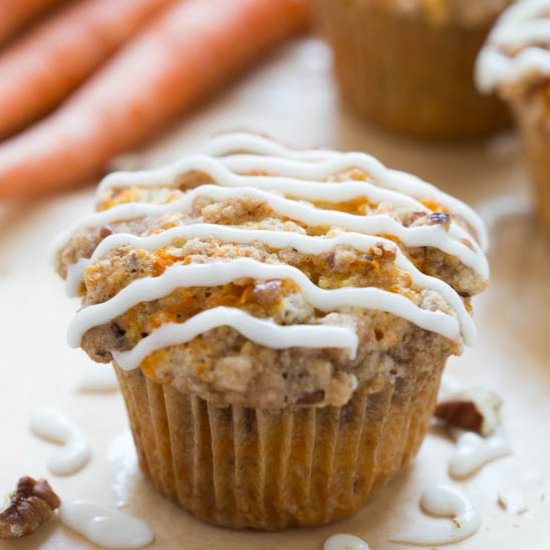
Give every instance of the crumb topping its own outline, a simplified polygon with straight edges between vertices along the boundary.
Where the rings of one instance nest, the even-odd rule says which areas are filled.
[[[224,184],[210,173],[196,169],[178,172],[175,177],[150,184],[130,180],[100,188],[95,222],[77,228],[59,250],[55,260],[59,274],[68,280],[81,268],[81,279],[75,279],[84,309],[107,306],[140,280],[161,281],[176,268],[200,265],[215,267],[220,273],[235,260],[245,258],[270,266],[289,266],[306,276],[319,292],[338,292],[350,289],[378,289],[386,302],[392,295],[414,306],[415,315],[443,314],[454,323],[471,310],[470,297],[487,287],[487,279],[463,258],[482,254],[472,219],[435,196],[401,197],[395,204],[396,191],[387,191],[368,170],[349,167],[312,180],[315,189],[332,183],[348,190],[350,182],[365,183],[364,195],[338,200],[304,198],[299,179],[262,168],[232,171],[247,190],[271,181],[288,191],[270,190],[268,197],[282,197],[291,205],[307,206],[306,215],[288,208],[284,214],[261,194],[232,193],[220,197],[200,191]],[[328,311],[305,297],[304,289],[290,277],[258,279],[244,275],[219,284],[180,286],[154,298],[140,300],[115,316],[84,331],[80,345],[97,362],[110,362],[117,354],[129,352],[168,325],[182,326],[200,313],[219,307],[235,308],[285,328],[299,325],[340,327],[357,334],[357,350],[353,357],[344,348],[300,347],[280,349],[255,343],[231,326],[218,326],[178,344],[152,348],[140,365],[145,376],[212,400],[265,407],[341,405],[347,402],[358,385],[379,374],[393,378],[411,363],[420,370],[429,357],[460,353],[463,338],[448,338],[384,309],[350,304]],[[223,238],[207,232],[200,236],[177,235],[153,247],[146,244],[174,230],[199,227],[224,227],[255,236],[251,239]],[[347,222],[358,225],[363,220],[380,220],[380,227],[402,227],[407,240],[383,229],[364,233],[348,230]],[[355,234],[370,244],[358,247],[350,243],[318,248],[320,240],[333,240]],[[425,245],[407,245],[408,235],[420,235],[415,239],[427,239]],[[341,223],[328,223],[326,214],[346,214]],[[445,242],[461,252],[455,255],[443,250]],[[273,239],[280,234],[284,245],[275,245]],[[106,251],[98,256],[94,251],[102,246]],[[250,163],[254,165],[256,155],[250,154]],[[451,304],[448,295],[457,295]],[[301,239],[298,247],[293,236]]]

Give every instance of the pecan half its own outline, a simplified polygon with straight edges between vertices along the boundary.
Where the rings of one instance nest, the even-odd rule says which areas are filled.
[[[490,392],[482,390],[471,390],[450,395],[442,401],[438,403],[434,413],[435,417],[441,420],[450,426],[460,428],[469,431],[476,432],[483,436],[488,436],[492,434],[500,422],[500,411],[502,403],[500,398],[494,394]]]
[[[8,507],[0,513],[0,539],[13,539],[25,536],[32,533],[51,518],[55,509],[59,507],[61,502],[46,480],[35,480],[30,477],[23,477],[18,482],[16,491],[11,495]]]

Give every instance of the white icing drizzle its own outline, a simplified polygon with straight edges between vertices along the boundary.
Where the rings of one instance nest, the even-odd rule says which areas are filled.
[[[231,132],[220,134],[214,137],[210,141],[206,148],[207,153],[216,157],[222,157],[230,154],[241,153],[250,153],[258,155],[274,156],[299,160],[304,160],[314,163],[334,157],[337,153],[333,151],[320,149],[296,149],[287,147],[280,143],[271,139],[256,134],[243,132]]]
[[[449,475],[455,479],[464,479],[471,476],[478,471],[485,465],[495,460],[509,455],[512,451],[508,442],[500,433],[487,438],[483,438],[472,432],[464,432],[458,439],[456,448],[449,462]]]
[[[523,0],[514,4],[504,12],[497,22],[478,58],[476,69],[476,78],[479,89],[487,94],[502,85],[519,81],[532,76],[550,76],[550,0]],[[516,54],[509,52],[517,48]]]
[[[323,550],[369,550],[369,545],[362,539],[356,536],[348,534],[337,534],[328,538],[323,545]]]
[[[326,290],[316,286],[301,270],[288,265],[268,264],[247,258],[239,258],[231,261],[210,262],[205,264],[175,265],[167,268],[160,276],[139,278],[121,290],[112,298],[105,302],[87,307],[79,311],[69,327],[68,340],[70,346],[79,347],[83,334],[93,327],[104,324],[121,315],[139,303],[158,299],[168,295],[179,288],[214,286],[225,285],[241,278],[248,278],[265,280],[276,279],[288,279],[297,284],[307,301],[316,308],[326,312],[346,308],[358,307],[384,311],[406,319],[426,330],[439,333],[455,341],[459,336],[459,326],[456,319],[440,311],[433,311],[421,309],[404,296],[377,288],[343,288],[332,290]]]
[[[95,262],[112,250],[127,244],[138,249],[151,250],[164,247],[177,238],[213,238],[228,242],[247,244],[262,242],[275,248],[291,247],[302,253],[317,255],[332,250],[339,245],[347,245],[359,250],[367,252],[369,249],[382,243],[384,247],[396,253],[396,266],[410,274],[413,284],[419,287],[437,291],[457,313],[466,343],[471,344],[475,342],[476,334],[475,324],[467,311],[461,298],[452,287],[438,278],[428,276],[419,271],[391,240],[354,233],[344,233],[332,238],[303,235],[299,233],[236,228],[211,224],[194,224],[170,229],[162,233],[146,237],[139,237],[125,233],[111,235],[100,243],[89,260],[72,265],[70,279],[82,278],[85,267]]]
[[[78,384],[78,390],[82,392],[97,393],[112,392],[118,390],[118,383],[114,371],[110,365],[102,365],[99,367],[96,365],[88,365],[81,375]]]
[[[469,538],[477,532],[481,525],[481,518],[467,498],[455,489],[445,486],[435,486],[424,491],[421,498],[420,504],[423,511],[432,516],[450,518],[452,522],[440,523],[433,523],[420,529],[396,534],[391,537],[392,542],[422,546],[440,545],[456,543]]]
[[[34,414],[30,423],[30,428],[34,434],[44,439],[63,445],[61,449],[51,456],[48,462],[48,466],[51,472],[56,475],[69,475],[77,472],[87,464],[91,455],[89,444],[79,428],[60,412],[53,409],[45,409]]]
[[[349,153],[321,150],[294,150],[261,136],[242,133],[232,133],[218,136],[212,140],[207,148],[207,153],[221,158],[221,162],[238,173],[248,172],[252,169],[264,170],[286,176],[298,177],[302,179],[322,179],[336,175],[350,169],[357,168],[364,171],[376,181],[377,185],[388,188],[418,199],[432,198],[464,219],[477,233],[481,247],[485,250],[488,244],[488,237],[486,229],[480,217],[468,205],[415,176],[402,171],[389,169],[377,159],[364,153],[353,152]]]
[[[309,236],[289,231],[270,231],[205,224],[184,225],[149,237],[139,237],[124,233],[107,236],[88,259],[82,259],[68,268],[67,289],[71,295],[78,295],[86,268],[114,248],[125,245],[151,249],[170,244],[172,238],[216,238],[226,242],[263,242],[278,248],[292,247],[303,252],[320,253],[345,243],[365,251],[380,243],[396,252],[396,266],[410,274],[414,288],[435,290],[448,304],[453,314],[422,309],[403,295],[372,287],[325,290],[318,287],[301,271],[289,265],[267,264],[244,258],[204,264],[170,266],[161,276],[142,278],[133,282],[105,303],[89,306],[78,313],[69,330],[70,345],[78,346],[84,333],[91,328],[108,322],[141,302],[162,298],[178,288],[227,284],[240,278],[294,280],[310,304],[323,311],[355,307],[381,310],[400,316],[421,327],[458,341],[463,337],[469,345],[475,338],[475,327],[461,297],[445,281],[422,274],[392,241],[375,235],[392,234],[408,247],[432,247],[457,258],[485,279],[489,274],[487,260],[478,244],[464,227],[453,222],[447,230],[439,224],[406,227],[389,214],[358,215],[316,206],[309,201],[340,203],[359,198],[412,212],[431,212],[420,200],[434,199],[463,219],[476,232],[482,247],[487,243],[482,221],[469,207],[413,176],[387,168],[374,158],[360,153],[340,153],[325,151],[293,151],[272,141],[254,135],[234,134],[218,137],[211,143],[210,152],[220,157],[192,156],[167,167],[149,171],[115,173],[104,179],[98,190],[99,199],[111,188],[130,186],[180,186],[184,175],[202,173],[217,185],[206,184],[187,191],[179,200],[164,204],[135,203],[123,204],[88,217],[59,238],[54,248],[57,255],[78,230],[139,218],[191,212],[195,199],[202,197],[217,201],[238,198],[249,198],[266,203],[277,215],[313,227],[325,226],[343,232],[334,238]],[[257,319],[237,309],[216,308],[201,313],[183,323],[164,325],[139,342],[132,351],[112,354],[123,368],[134,368],[151,352],[163,347],[185,342],[213,327],[231,326],[257,343],[278,349],[293,346],[346,348],[354,357],[359,339],[352,328],[317,325],[280,326],[269,320]],[[345,173],[352,169],[362,169],[372,181],[356,181]],[[254,175],[255,171],[271,175]]]
[[[474,245],[474,250],[452,237],[440,226],[405,227],[389,215],[383,214],[368,216],[351,214],[337,211],[320,209],[308,204],[292,200],[253,188],[243,187],[234,189],[211,185],[203,185],[188,192],[183,198],[168,204],[141,204],[135,203],[123,204],[87,217],[66,233],[60,236],[54,246],[54,251],[58,251],[68,243],[73,234],[79,230],[125,220],[149,216],[156,216],[179,211],[188,212],[196,198],[203,197],[219,200],[246,197],[263,201],[278,214],[311,226],[336,226],[360,233],[373,234],[384,233],[396,235],[405,245],[412,247],[432,246],[459,258],[462,263],[470,267],[483,277],[488,279],[489,271],[486,256]]]
[[[125,352],[113,352],[113,358],[122,369],[129,370],[137,368],[148,355],[160,349],[188,342],[198,335],[217,327],[230,326],[255,343],[276,349],[283,349],[293,347],[322,348],[343,348],[349,351],[351,358],[355,357],[359,338],[353,329],[330,325],[303,325],[281,326],[269,320],[258,319],[239,309],[223,307],[217,307],[199,313],[183,323],[167,323],[139,342],[132,350]]]
[[[77,262],[71,265],[67,275],[65,286],[67,296],[72,297],[78,297],[82,281],[82,275],[85,269],[91,263],[85,258],[80,258]]]
[[[322,182],[286,177],[263,175],[240,175],[232,172],[221,162],[213,158],[202,155],[194,155],[170,165],[156,170],[116,172],[104,177],[98,188],[98,201],[109,190],[114,188],[140,186],[149,187],[169,187],[181,185],[180,178],[183,174],[195,172],[205,173],[215,184],[225,187],[250,187],[269,191],[273,191],[307,200],[324,201],[338,203],[360,198],[366,198],[373,202],[392,202],[395,206],[430,212],[423,204],[407,195],[378,186],[366,181],[353,181],[338,183]],[[245,157],[260,165],[263,158],[249,156]]]
[[[119,510],[115,510],[100,506],[84,500],[77,500],[70,502],[64,502],[58,511],[59,517],[64,524],[76,531],[93,543],[105,548],[116,549],[131,549],[144,547],[152,543],[154,539],[154,534],[152,530],[144,521]]]
[[[139,471],[136,450],[131,432],[128,430],[114,438],[108,450],[108,459],[112,466],[112,490],[115,500],[117,508],[124,507],[128,505],[133,486]]]

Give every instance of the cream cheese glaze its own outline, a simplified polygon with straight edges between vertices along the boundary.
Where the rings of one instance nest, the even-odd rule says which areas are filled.
[[[472,536],[478,531],[481,525],[481,517],[466,497],[458,491],[450,487],[441,485],[427,488],[422,495],[420,503],[422,510],[431,516],[452,519],[446,523],[432,523],[429,527],[396,534],[391,537],[392,542],[422,546],[443,545],[459,542]]]
[[[152,543],[155,537],[153,531],[144,521],[119,510],[114,510],[83,500],[77,500],[68,502],[64,502],[59,510],[59,517],[64,524],[81,534],[93,543],[104,548],[117,549],[131,549],[142,548]]]
[[[422,273],[387,235],[395,237],[408,247],[432,247],[456,258],[485,280],[489,273],[487,261],[482,251],[487,239],[482,222],[469,207],[413,176],[387,169],[375,159],[364,154],[321,151],[293,151],[264,138],[243,134],[230,134],[214,139],[209,151],[218,158],[196,155],[159,170],[115,173],[104,179],[98,190],[98,201],[102,201],[117,189],[127,187],[181,187],[184,175],[201,173],[207,183],[189,190],[179,199],[164,204],[134,203],[122,204],[89,216],[59,238],[54,248],[57,256],[79,231],[140,218],[157,217],[172,213],[190,213],[196,199],[206,197],[214,201],[249,198],[264,202],[278,215],[311,227],[332,227],[330,236],[312,236],[286,230],[272,231],[204,223],[181,225],[147,237],[115,232],[99,243],[90,258],[80,258],[68,268],[67,289],[71,295],[78,295],[87,268],[121,246],[152,251],[167,246],[176,239],[212,239],[227,243],[262,243],[277,249],[292,248],[304,254],[320,254],[345,244],[363,252],[379,245],[395,253],[395,265],[410,276],[414,290],[433,290],[447,303],[448,311],[424,309],[403,295],[374,287],[325,290],[314,284],[302,271],[289,265],[266,263],[244,258],[198,264],[170,266],[157,277],[143,277],[131,282],[108,301],[85,307],[78,313],[69,330],[69,343],[78,347],[83,336],[90,328],[108,323],[141,302],[163,298],[178,288],[225,285],[243,277],[259,280],[284,279],[294,281],[307,302],[319,310],[329,312],[353,308],[373,309],[391,313],[423,328],[458,342],[473,343],[476,328],[459,294],[443,280]],[[231,326],[256,343],[278,349],[295,346],[320,348],[331,347],[347,349],[352,358],[356,353],[358,338],[354,326],[334,326],[321,324],[280,326],[269,319],[259,319],[237,308],[219,307],[199,313],[182,323],[164,324],[140,340],[132,350],[112,354],[122,368],[136,368],[152,351],[187,342],[199,334],[218,326]],[[437,224],[406,227],[397,218],[385,213],[359,215],[316,206],[312,201],[336,204],[363,197],[369,202],[381,203],[410,212],[431,213],[421,200],[435,200],[464,222],[475,233],[481,244],[459,223],[453,222],[447,229]],[[343,172],[358,169],[368,173],[369,181],[353,180]]]
[[[275,194],[250,187],[226,188],[208,184],[196,188],[186,193],[183,198],[167,204],[154,204],[132,203],[123,204],[87,217],[77,224],[68,232],[60,236],[54,245],[54,254],[67,245],[73,235],[79,230],[146,216],[160,216],[164,214],[176,212],[189,212],[195,200],[202,197],[220,200],[235,198],[249,198],[263,201],[278,214],[312,227],[319,226],[334,226],[361,233],[372,234],[384,233],[394,235],[406,245],[412,247],[431,246],[460,259],[462,263],[473,269],[485,279],[489,274],[488,264],[484,253],[473,243],[469,246],[462,242],[463,234],[459,229],[457,235],[452,235],[438,225],[414,227],[405,227],[392,217],[386,214],[379,214],[368,216],[351,214],[333,210],[323,210],[309,204],[285,198]]]
[[[269,320],[258,319],[239,309],[219,306],[202,312],[183,323],[166,323],[141,340],[130,352],[113,352],[113,358],[122,369],[129,370],[136,368],[149,354],[163,348],[188,342],[198,335],[217,327],[230,326],[255,343],[276,349],[283,349],[293,347],[318,348],[342,348],[348,350],[351,358],[355,358],[358,342],[357,333],[351,328],[323,325],[303,325],[281,326]]]
[[[485,465],[497,459],[510,455],[512,450],[508,442],[503,435],[498,433],[487,438],[482,438],[478,434],[471,432],[464,432],[458,439],[456,448],[449,462],[449,475],[455,479],[464,479],[472,475],[481,469]]]
[[[292,266],[269,264],[246,258],[242,258],[231,261],[211,262],[205,264],[175,265],[167,268],[162,275],[155,277],[143,277],[126,286],[113,298],[103,303],[89,306],[79,311],[69,328],[68,337],[69,344],[73,347],[79,347],[82,336],[88,329],[104,324],[121,315],[142,301],[152,301],[168,295],[178,288],[213,286],[224,285],[244,277],[260,280],[287,279],[295,282],[309,303],[320,310],[328,312],[344,308],[354,307],[376,309],[400,316],[427,330],[440,333],[450,339],[457,339],[459,334],[459,326],[454,318],[440,311],[423,310],[402,295],[385,291],[377,288],[346,288],[327,290],[318,287],[300,270]],[[468,315],[464,309],[464,316]]]
[[[44,439],[62,445],[61,449],[57,450],[49,459],[48,466],[52,473],[58,475],[68,475],[76,473],[84,467],[89,461],[91,454],[89,443],[79,428],[67,417],[62,413],[54,409],[45,409],[35,413],[31,419],[30,426],[32,433]]]
[[[488,93],[499,87],[513,84],[526,79],[545,77],[550,79],[550,0],[521,0],[510,7],[500,18],[496,24],[479,56],[476,68],[476,78],[479,89],[484,92]]]
[[[370,550],[369,545],[362,539],[356,536],[348,534],[336,534],[328,538],[323,545],[323,550]]]
[[[402,171],[389,169],[377,159],[364,153],[317,150],[297,150],[285,147],[278,143],[257,135],[242,133],[223,134],[212,140],[207,148],[208,153],[217,157],[228,167],[239,173],[246,173],[250,168],[263,169],[283,176],[314,180],[322,179],[344,173],[349,170],[356,168],[364,171],[381,187],[396,191],[413,198],[420,199],[431,197],[462,218],[474,229],[484,251],[488,244],[488,235],[483,221],[468,205],[415,176]]]

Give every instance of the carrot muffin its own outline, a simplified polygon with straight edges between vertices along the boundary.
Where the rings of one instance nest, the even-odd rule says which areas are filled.
[[[332,46],[336,73],[344,99],[354,111],[371,121],[387,128],[427,138],[459,138],[488,134],[509,125],[509,117],[505,106],[495,96],[483,97],[475,88],[473,76],[475,59],[495,19],[512,0],[315,0],[316,14],[320,29]]]
[[[545,226],[550,230],[550,0],[522,0],[505,12],[496,25],[479,57],[477,67],[477,78],[479,89],[486,93],[491,93],[496,89],[511,107],[520,130],[530,174],[535,186],[537,197],[536,203],[542,220]]]
[[[82,347],[94,361],[113,361],[124,396],[142,469],[158,489],[200,519],[224,526],[269,529],[322,524],[351,514],[364,504],[373,490],[389,479],[414,457],[424,437],[446,359],[475,338],[469,298],[487,286],[488,266],[482,249],[486,239],[482,223],[469,207],[415,177],[388,169],[367,154],[293,150],[251,134],[227,134],[212,140],[208,156],[191,156],[160,170],[111,174],[99,185],[97,211],[59,239],[56,248],[56,266],[72,294],[81,296],[83,305],[69,328],[69,344]]]

